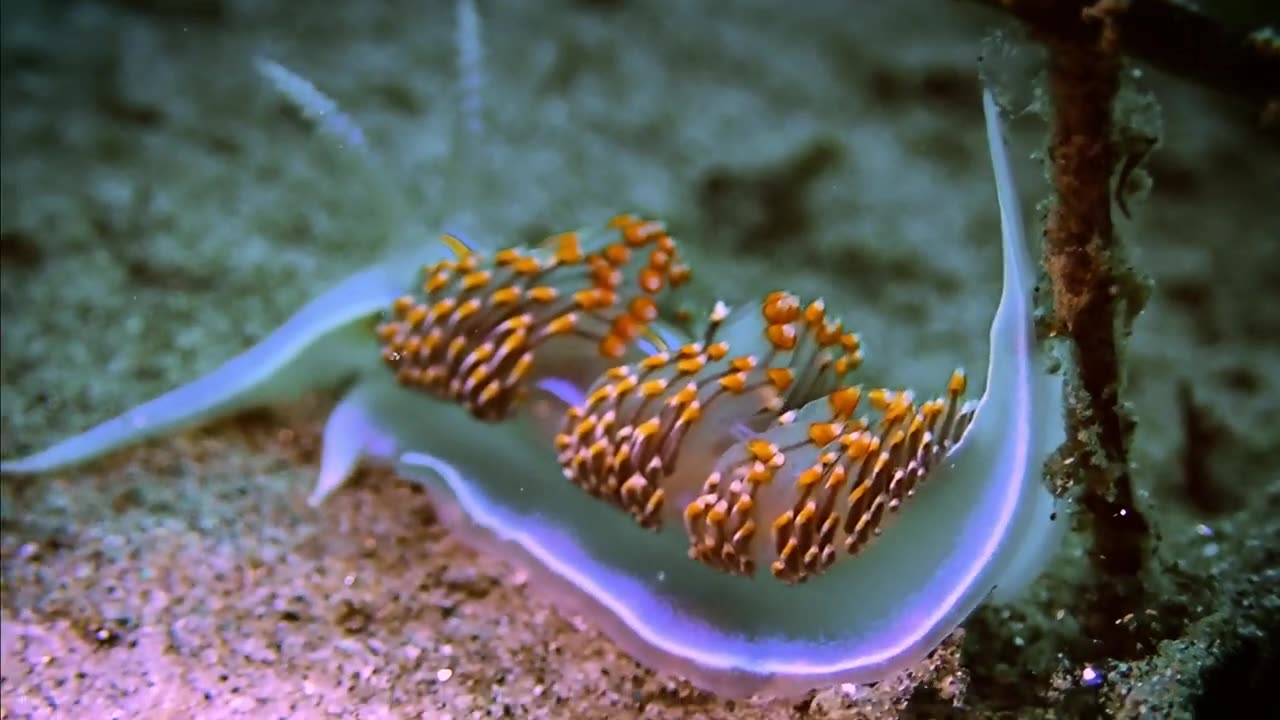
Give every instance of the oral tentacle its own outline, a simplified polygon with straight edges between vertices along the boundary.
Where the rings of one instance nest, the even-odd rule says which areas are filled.
[[[79,464],[171,431],[242,410],[290,400],[308,391],[335,387],[372,365],[363,351],[374,317],[403,287],[397,273],[385,267],[375,267],[350,277],[311,302],[263,340],[206,375],[133,408],[82,433],[66,439],[34,455],[0,462],[0,473],[44,473]]]

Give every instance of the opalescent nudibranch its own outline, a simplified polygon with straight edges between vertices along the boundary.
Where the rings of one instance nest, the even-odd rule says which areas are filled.
[[[177,428],[321,387],[342,392],[324,430],[324,448],[313,503],[335,490],[361,459],[387,465],[430,490],[448,524],[465,537],[530,567],[634,656],[724,695],[794,695],[831,682],[874,682],[921,659],[989,596],[1010,597],[1040,572],[1062,525],[1051,521],[1055,501],[1041,481],[1042,463],[1060,441],[1062,384],[1033,334],[1031,293],[1032,269],[996,106],[989,93],[983,99],[1002,224],[1003,288],[991,328],[986,388],[977,401],[965,401],[966,378],[957,370],[939,398],[918,403],[910,390],[864,389],[848,382],[861,360],[861,342],[822,306],[781,291],[737,308],[717,304],[695,337],[662,322],[663,297],[690,275],[662,224],[622,215],[603,227],[558,235],[535,247],[469,250],[454,241],[417,250],[411,264],[399,256],[355,275],[314,300],[264,340],[204,377],[35,454],[0,464],[3,474],[53,472]]]
[[[788,696],[834,682],[875,682],[922,659],[986,599],[1013,599],[1038,575],[1056,548],[1063,524],[1055,521],[1055,500],[1042,481],[1043,463],[1062,440],[1062,377],[1034,335],[1032,295],[1033,273],[995,101],[986,93],[984,107],[1002,224],[1003,288],[991,328],[986,390],[976,402],[963,402],[966,380],[958,371],[946,383],[945,396],[916,405],[911,392],[843,386],[841,376],[858,364],[858,342],[825,318],[825,309],[782,293],[736,311],[713,310],[705,335],[608,371],[589,387],[564,401],[535,403],[496,455],[489,439],[469,434],[460,448],[424,429],[387,428],[397,445],[416,448],[401,458],[400,471],[456,499],[448,518],[474,540],[524,559],[634,655],[727,696]],[[602,499],[633,516],[629,524],[587,498]],[[554,461],[546,452],[548,425],[557,428]],[[872,416],[854,417],[863,394],[872,406]],[[548,482],[556,466],[571,482]]]

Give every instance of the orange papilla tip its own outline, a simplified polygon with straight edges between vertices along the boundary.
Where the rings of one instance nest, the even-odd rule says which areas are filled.
[[[464,291],[473,290],[477,288],[484,287],[491,280],[491,274],[487,271],[475,271],[464,276],[461,282],[461,286]]]
[[[594,286],[604,289],[613,289],[622,284],[623,276],[621,271],[606,263],[594,269],[592,273],[592,281]]]
[[[820,328],[825,318],[825,308],[822,300],[815,300],[806,307],[804,311],[804,319],[810,325]]]
[[[719,380],[719,384],[725,389],[734,393],[740,393],[744,391],[747,383],[747,374],[744,372],[737,372],[724,376]]]
[[[948,384],[948,392],[953,395],[959,395],[965,392],[967,385],[967,379],[965,373],[961,370],[957,370],[953,372]]]
[[[533,363],[534,359],[532,353],[524,353],[518,359],[509,373],[506,380],[508,384],[514,384],[524,378],[527,374]]]
[[[547,323],[545,332],[549,335],[562,335],[571,333],[577,325],[578,316],[574,313],[567,313],[553,319]]]
[[[797,334],[794,325],[788,323],[784,324],[776,324],[768,326],[766,332],[766,336],[769,341],[776,349],[785,351],[794,349],[797,341]]]
[[[536,258],[530,257],[520,257],[511,263],[512,268],[517,274],[526,275],[534,275],[540,273],[543,269],[542,265]]]
[[[680,347],[678,351],[678,356],[681,358],[686,358],[697,357],[703,353],[703,347],[698,343],[689,343]]]
[[[479,311],[483,304],[481,300],[473,297],[465,301],[456,309],[455,314],[458,320],[464,320]]]
[[[411,295],[403,295],[395,299],[392,308],[394,313],[401,316],[417,303],[416,299]]]
[[[529,313],[524,313],[511,317],[505,320],[492,330],[494,335],[500,335],[519,330],[525,330],[532,326],[533,322],[533,316]]]
[[[914,415],[914,406],[911,400],[909,393],[904,392],[898,394],[884,411],[884,418],[885,422],[896,422],[901,420],[910,415]]]
[[[819,447],[824,447],[834,441],[840,434],[843,426],[839,423],[814,423],[809,426],[808,433],[809,439],[811,443]]]
[[[830,489],[838,488],[844,485],[847,479],[847,471],[844,465],[835,465],[830,468],[826,487]]]
[[[938,400],[932,400],[923,404],[920,411],[922,417],[927,424],[941,415],[945,408],[944,403]]]
[[[520,288],[511,286],[506,286],[496,290],[490,295],[489,304],[496,306],[503,306],[512,305],[518,303],[522,296],[522,292]]]
[[[633,298],[629,305],[628,312],[630,316],[640,323],[650,323],[657,319],[658,313],[658,309],[656,303],[650,298],[642,296],[638,296]]]
[[[665,231],[665,228],[662,223],[655,221],[649,221],[645,222],[639,222],[628,226],[622,229],[625,242],[632,247],[643,245],[654,236]]]
[[[559,297],[560,293],[558,289],[552,286],[536,286],[526,290],[525,295],[530,301],[543,304],[550,303]]]
[[[478,365],[472,369],[467,378],[464,388],[464,392],[469,392],[478,384],[486,379],[489,375],[488,369],[482,365]]]
[[[500,383],[495,379],[486,384],[477,397],[477,405],[482,407],[487,405],[494,401],[501,391],[502,387]]]
[[[899,429],[893,432],[887,442],[887,448],[890,452],[895,448],[901,445],[906,440],[906,434],[903,430]]]
[[[629,393],[636,388],[639,382],[638,378],[632,374],[618,380],[615,386],[615,396],[620,399],[625,397]]]
[[[799,317],[800,311],[798,298],[790,293],[781,291],[776,291],[768,296],[762,307],[762,314],[770,324],[783,324],[793,322]]]
[[[691,276],[691,270],[688,265],[673,265],[668,272],[668,279],[673,286],[679,286],[688,281]]]
[[[647,420],[636,427],[634,433],[638,441],[654,435],[659,432],[661,425],[659,419],[655,417]]]
[[[774,476],[774,470],[770,467],[760,462],[755,462],[748,472],[745,479],[750,483],[754,485],[766,484],[771,482]]]
[[[879,440],[865,432],[858,432],[849,436],[847,440],[843,441],[846,456],[855,460],[863,458],[879,450]]]
[[[887,409],[892,399],[892,395],[891,391],[882,388],[878,388],[870,391],[867,395],[868,400],[876,410],[883,411]]]
[[[810,487],[815,484],[821,479],[823,472],[823,467],[815,465],[808,468],[803,471],[797,476],[796,483],[797,487],[804,489]]]
[[[611,333],[626,341],[634,340],[639,334],[641,330],[641,325],[628,315],[622,314],[615,317],[611,325]]]
[[[852,505],[856,504],[869,489],[871,484],[870,482],[862,482],[855,486],[850,493],[848,499],[848,503]]]
[[[678,420],[678,424],[687,425],[697,421],[701,416],[701,405],[697,401],[685,407]]]
[[[766,372],[767,377],[770,382],[777,390],[785,392],[794,381],[794,374],[789,368],[769,368]]]
[[[697,373],[705,367],[706,361],[705,356],[700,355],[681,359],[676,364],[677,370],[680,374],[687,375],[692,375]]]
[[[752,458],[758,461],[766,463],[770,462],[779,452],[778,447],[773,443],[760,438],[749,440],[747,444],[747,449]]]
[[[660,272],[650,267],[642,269],[639,275],[639,286],[645,293],[654,294],[660,291],[663,286],[663,279]]]
[[[787,294],[783,291],[773,291],[767,295],[761,305],[761,312],[763,317],[771,324],[781,322],[780,307],[783,299]]]
[[[724,358],[728,354],[730,347],[728,343],[723,341],[709,345],[706,349],[705,353],[708,359],[712,361],[718,361]]]
[[[833,392],[828,396],[829,404],[833,417],[840,419],[847,419],[853,415],[861,399],[861,387],[846,387]]]
[[[620,229],[633,224],[638,221],[637,217],[633,214],[625,213],[627,214],[620,214],[610,219],[610,221],[606,225],[611,228]]]
[[[612,292],[603,288],[591,288],[577,291],[573,295],[574,302],[581,308],[585,310],[592,310],[606,308],[613,304],[615,297]]]
[[[729,364],[734,371],[743,372],[749,371],[755,368],[758,362],[754,356],[741,356],[731,360]]]
[[[400,348],[401,355],[411,356],[417,353],[421,346],[422,342],[421,336],[415,335],[411,335],[404,341]]]
[[[429,294],[434,293],[446,287],[451,279],[449,274],[442,272],[438,272],[431,275],[423,284],[423,291]]]
[[[421,324],[426,318],[429,311],[425,305],[415,305],[408,310],[404,315],[405,321],[411,328]]]
[[[467,337],[459,336],[452,339],[447,346],[446,353],[447,358],[452,362],[464,350],[467,343]]]
[[[668,364],[671,359],[669,353],[661,352],[649,356],[640,361],[639,366],[641,369],[650,370],[660,369]]]
[[[512,265],[523,258],[523,256],[520,251],[514,248],[507,248],[497,252],[494,257],[494,261],[497,266],[503,266]]]
[[[445,337],[444,332],[438,327],[431,327],[423,338],[423,351],[429,354],[435,352]]]
[[[697,401],[698,387],[694,382],[690,381],[670,399],[669,404],[674,405],[691,405]]]
[[[598,347],[598,351],[600,355],[608,359],[618,359],[625,353],[626,347],[626,341],[613,335],[609,335],[600,340]]]
[[[564,264],[577,264],[583,260],[584,255],[578,233],[574,232],[565,232],[554,237],[557,244],[556,257],[557,261]]]
[[[527,334],[522,328],[507,336],[503,341],[499,349],[500,354],[505,356],[514,352],[524,345],[527,341]],[[460,339],[465,341],[465,338],[457,338],[454,342]]]
[[[817,331],[816,335],[816,339],[819,344],[825,347],[834,345],[840,342],[843,330],[842,321],[838,319],[830,322],[824,322]]]
[[[592,408],[604,402],[612,400],[617,395],[615,386],[606,384],[598,388],[589,395],[587,401],[587,407]],[[595,421],[593,415],[590,418],[593,428]]]
[[[477,362],[483,362],[492,357],[495,349],[492,342],[486,341],[475,348],[471,351],[470,355],[473,360]]]
[[[445,297],[435,303],[431,308],[430,313],[431,317],[437,320],[447,316],[452,313],[457,304],[456,299],[449,297]]]
[[[671,255],[670,253],[661,249],[656,249],[650,252],[649,259],[649,267],[653,268],[660,271],[667,269],[670,263]]]
[[[792,510],[787,510],[776,517],[772,524],[772,529],[775,534],[779,533],[786,528],[794,523],[794,514]]]
[[[640,384],[640,393],[646,397],[654,397],[660,395],[666,390],[668,383],[666,379],[654,379]]]
[[[616,266],[625,265],[630,259],[631,252],[624,244],[615,243],[606,247],[603,252],[605,258],[611,265]]]

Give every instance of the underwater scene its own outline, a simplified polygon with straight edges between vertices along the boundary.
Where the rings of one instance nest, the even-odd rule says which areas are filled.
[[[1280,671],[1280,16],[1264,2],[1026,1],[399,0],[314,3],[241,0],[5,0],[0,26],[0,718],[1263,718],[1275,713],[1269,691]]]

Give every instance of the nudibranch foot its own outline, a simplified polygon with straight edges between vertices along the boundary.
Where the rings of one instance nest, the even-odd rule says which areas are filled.
[[[356,273],[310,302],[264,339],[206,375],[133,408],[82,433],[29,456],[0,462],[0,471],[5,474],[50,472],[89,461],[118,449],[182,428],[252,407],[263,406],[291,399],[309,390],[333,388],[376,365],[376,357],[368,350],[373,320],[402,290],[405,282],[386,265]]]

